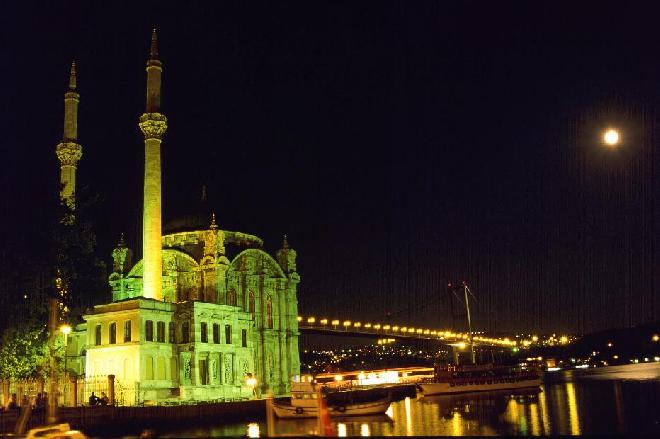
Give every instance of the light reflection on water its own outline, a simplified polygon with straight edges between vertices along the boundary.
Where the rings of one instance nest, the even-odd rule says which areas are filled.
[[[619,380],[616,376],[652,376],[660,370],[660,364],[656,364],[657,371],[642,370],[614,370],[609,379],[606,370],[599,370],[597,379],[582,373],[560,372],[546,378],[540,390],[523,392],[488,392],[471,394],[408,398],[392,403],[386,414],[374,417],[349,417],[333,420],[333,426],[338,436],[429,436],[498,435],[564,435],[630,433],[660,434],[660,413],[655,409],[660,393],[660,380]],[[211,428],[188,430],[169,433],[174,436],[266,436],[267,429],[264,421]],[[276,420],[276,434],[295,435],[316,434],[318,427],[314,419]],[[639,365],[624,366],[624,368],[634,368]]]

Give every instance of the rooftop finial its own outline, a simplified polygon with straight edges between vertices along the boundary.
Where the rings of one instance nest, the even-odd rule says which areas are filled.
[[[73,92],[76,88],[77,84],[76,71],[76,67],[75,60],[73,60],[71,64],[70,72],[69,85],[69,89]]]
[[[120,237],[119,244],[118,242],[118,247],[124,247],[126,246],[124,238],[124,234],[125,233],[121,232]]]
[[[287,239],[287,235],[285,233],[283,236],[283,245],[282,243],[283,249],[287,249],[289,248],[289,244]]]
[[[210,229],[214,230],[218,228],[217,224],[216,223],[216,218],[215,213],[212,213],[211,218],[211,220]]]
[[[150,54],[150,59],[157,59],[158,55],[157,38],[157,31],[155,25],[152,31],[151,41]]]

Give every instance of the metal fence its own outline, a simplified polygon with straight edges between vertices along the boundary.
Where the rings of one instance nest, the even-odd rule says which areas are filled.
[[[57,378],[57,393],[58,405],[66,407],[89,405],[92,394],[100,398],[104,394],[110,399],[114,394],[114,402],[116,406],[133,406],[138,404],[139,383],[133,381],[129,382],[120,380],[110,376],[93,376],[68,379],[62,376]],[[0,381],[0,404],[6,407],[12,402],[19,406],[29,403],[33,405],[45,404],[45,399],[53,396],[49,394],[51,388],[49,379],[30,379],[22,380]]]

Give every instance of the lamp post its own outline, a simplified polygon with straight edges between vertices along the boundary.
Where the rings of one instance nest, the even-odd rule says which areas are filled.
[[[67,368],[67,359],[68,357],[67,352],[68,336],[71,332],[72,330],[71,326],[67,325],[63,325],[60,327],[60,331],[64,334],[64,368],[65,380],[68,375]]]
[[[64,334],[64,394],[65,402],[68,397],[68,377],[67,365],[68,353],[67,355],[68,336],[72,330],[71,326],[65,324],[60,327],[60,331]]]

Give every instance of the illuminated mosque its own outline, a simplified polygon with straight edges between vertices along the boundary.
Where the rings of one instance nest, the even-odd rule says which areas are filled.
[[[222,230],[213,214],[204,224],[181,224],[177,229],[163,235],[161,213],[161,146],[167,127],[167,120],[160,107],[162,64],[158,57],[157,36],[154,29],[147,63],[146,108],[138,124],[144,136],[145,153],[144,172],[143,259],[132,265],[132,253],[122,239],[112,253],[113,267],[109,280],[112,291],[112,302],[94,306],[83,315],[85,322],[76,326],[66,346],[70,372],[89,377],[115,375],[117,381],[125,386],[135,385],[135,402],[179,400],[210,400],[251,398],[265,391],[280,396],[289,392],[291,379],[301,372],[298,347],[297,290],[300,278],[296,270],[296,252],[287,244],[286,235],[274,258],[262,249],[263,242],[259,237],[241,232]],[[76,167],[82,156],[82,147],[77,142],[77,119],[79,96],[76,90],[76,70],[72,63],[68,90],[65,94],[64,136],[56,151],[61,167],[61,201],[74,208]]]

